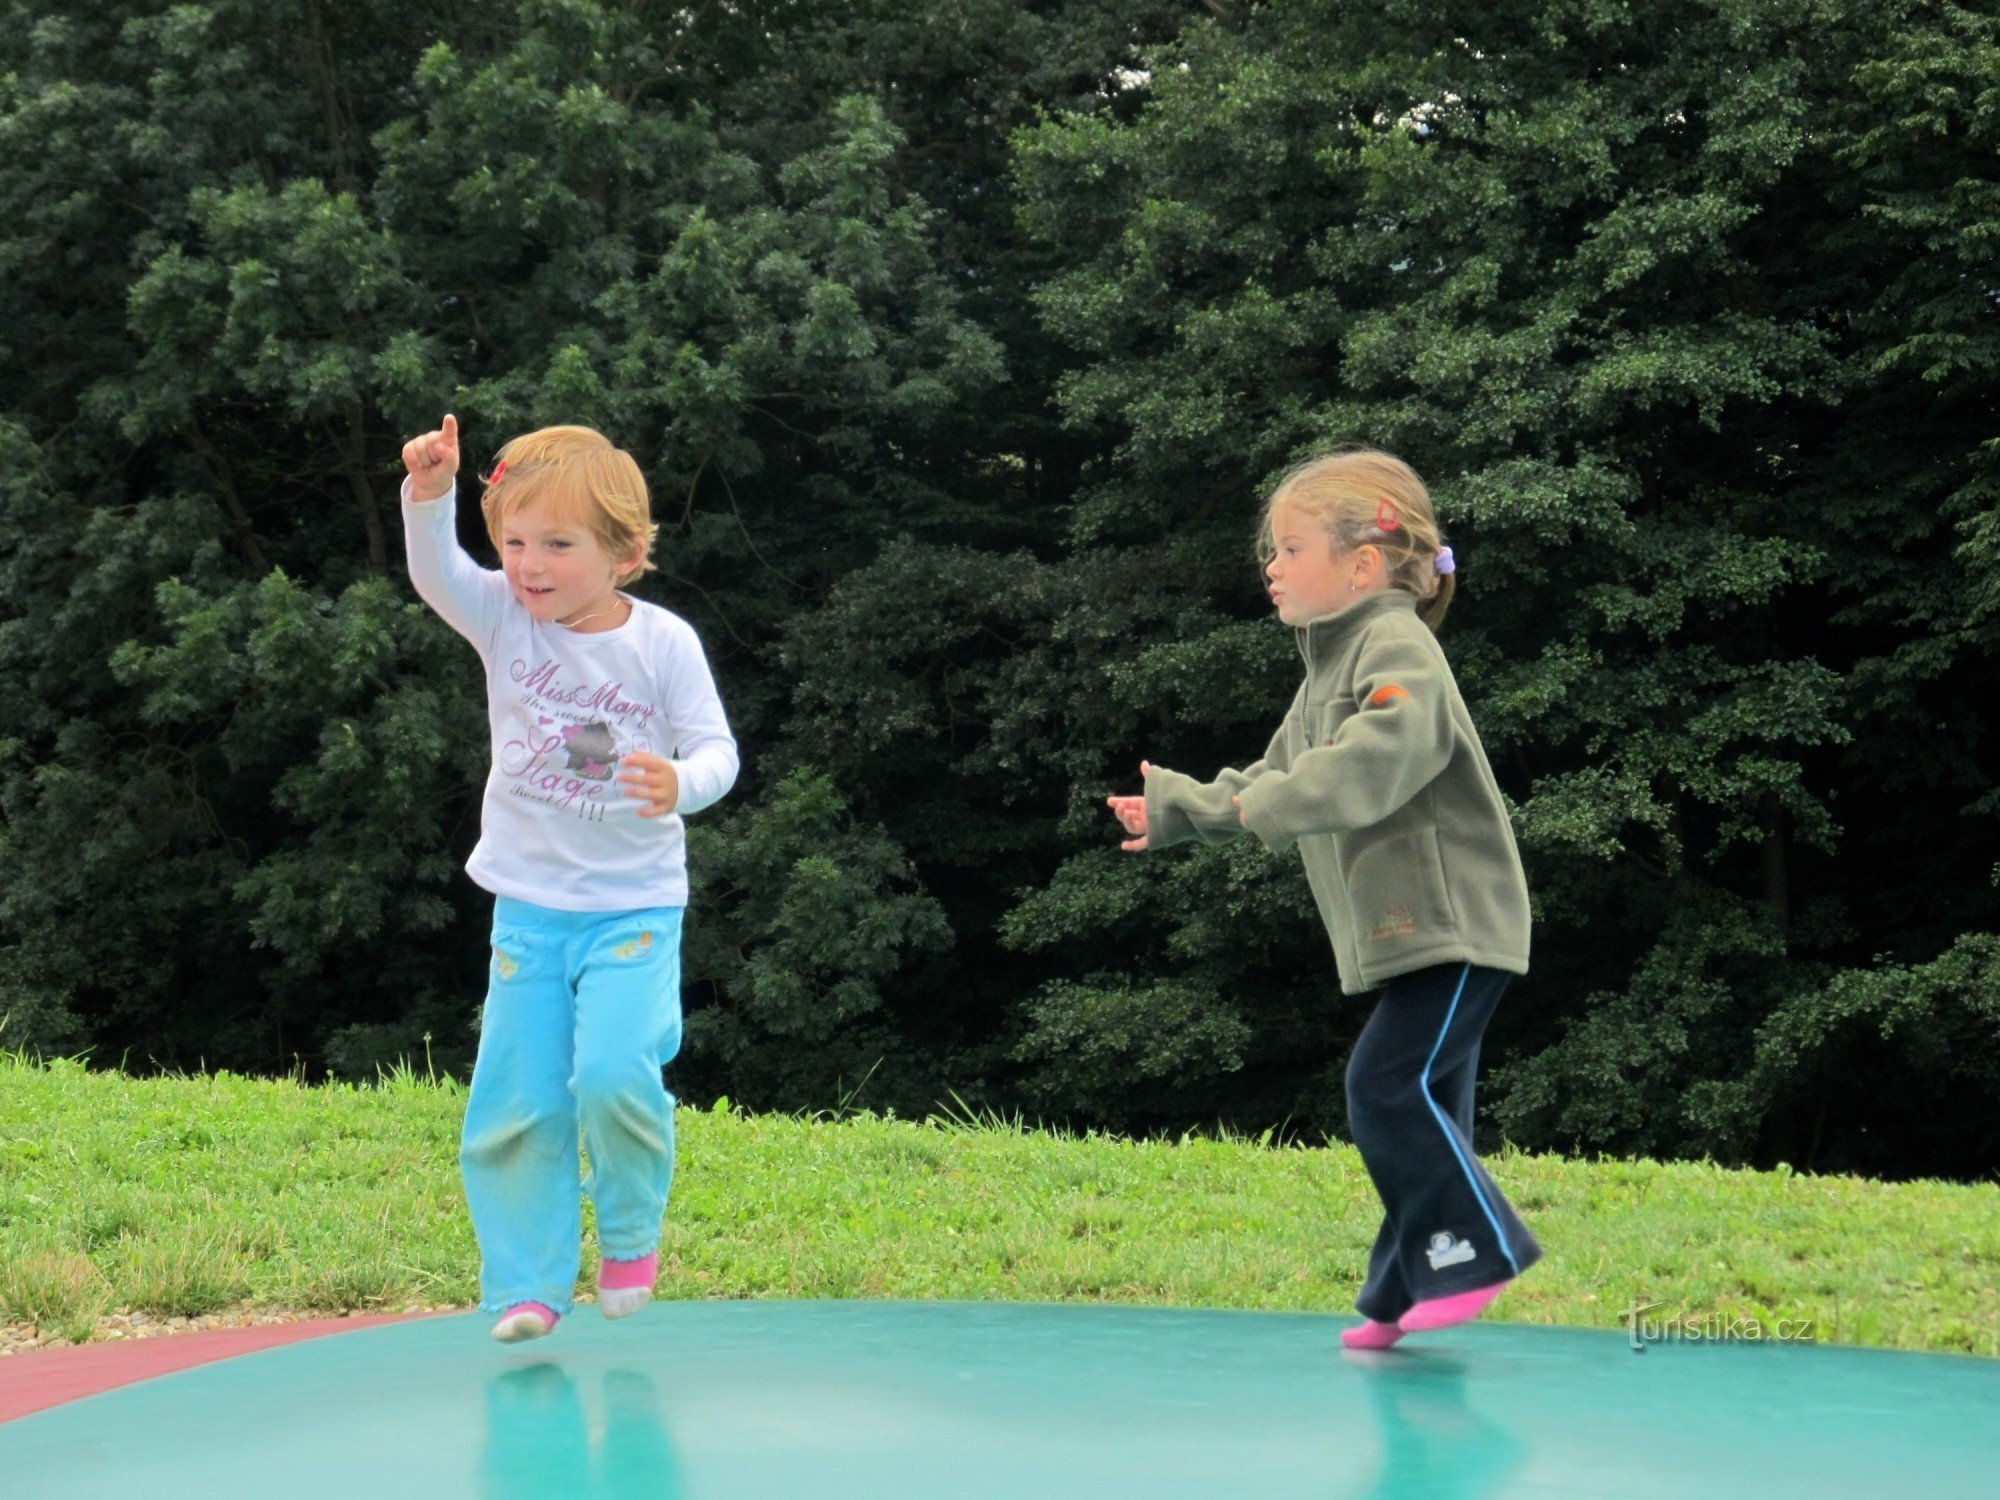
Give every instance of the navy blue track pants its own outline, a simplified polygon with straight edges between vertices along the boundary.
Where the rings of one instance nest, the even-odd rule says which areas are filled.
[[[1473,1154],[1474,1088],[1481,1037],[1511,976],[1502,970],[1451,962],[1413,971],[1388,981],[1354,1048],[1345,1078],[1351,1132],[1386,1210],[1356,1307],[1367,1318],[1394,1323],[1416,1303],[1493,1285],[1519,1275],[1543,1252]]]

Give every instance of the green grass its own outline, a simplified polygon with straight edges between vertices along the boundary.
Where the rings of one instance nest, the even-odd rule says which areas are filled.
[[[1357,1155],[1349,1148],[1304,1149],[1198,1137],[1148,1143],[866,1115],[822,1121],[681,1110],[678,1177],[662,1250],[662,1293],[675,1297],[834,1297],[1081,1300],[1350,1313],[1380,1209]],[[403,1076],[374,1087],[315,1087],[230,1076],[136,1080],[67,1063],[39,1066],[0,1056],[0,1317],[81,1340],[112,1310],[189,1315],[233,1308],[323,1311],[473,1303],[477,1262],[454,1161],[462,1088]],[[1664,1303],[1653,1318],[1809,1319],[1825,1341],[2000,1355],[2000,1186],[1874,1182],[1646,1161],[1579,1161],[1506,1152],[1487,1162],[1548,1253],[1495,1310],[1509,1321],[1616,1328],[1632,1301]]]

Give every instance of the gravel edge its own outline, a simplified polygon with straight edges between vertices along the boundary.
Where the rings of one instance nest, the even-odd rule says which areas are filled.
[[[348,1309],[340,1312],[324,1309],[250,1309],[218,1312],[189,1317],[170,1317],[138,1311],[123,1311],[100,1318],[89,1342],[93,1344],[165,1337],[220,1328],[265,1326],[384,1313],[408,1314],[467,1310],[458,1305],[413,1303],[397,1308]],[[34,1323],[0,1324],[0,1358],[45,1349],[80,1347],[71,1340],[52,1334],[44,1336]]]

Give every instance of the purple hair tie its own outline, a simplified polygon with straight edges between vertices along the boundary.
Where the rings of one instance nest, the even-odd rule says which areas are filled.
[[[1435,560],[1435,571],[1440,575],[1449,575],[1455,571],[1455,563],[1452,549],[1448,546],[1442,546],[1439,551]]]

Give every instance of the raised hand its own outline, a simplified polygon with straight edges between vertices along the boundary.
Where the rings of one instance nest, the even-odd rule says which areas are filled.
[[[410,477],[412,499],[418,503],[439,499],[452,487],[460,460],[459,438],[455,416],[447,413],[440,429],[412,439],[404,445],[402,456]]]
[[[1126,831],[1139,837],[1121,842],[1120,849],[1130,852],[1140,852],[1150,847],[1144,795],[1132,796],[1107,796],[1107,804]],[[1142,779],[1150,775],[1151,765],[1142,759],[1141,766]]]

